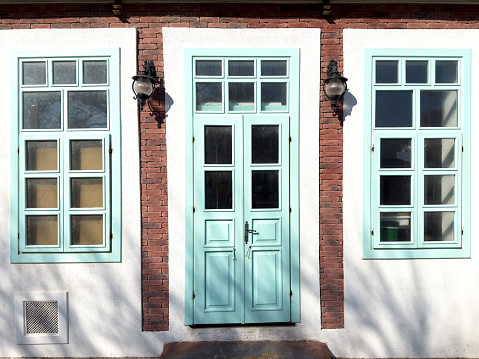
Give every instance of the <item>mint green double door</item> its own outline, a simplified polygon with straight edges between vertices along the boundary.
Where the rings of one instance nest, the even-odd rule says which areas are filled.
[[[289,115],[201,115],[194,118],[194,170],[195,183],[194,194],[194,275],[194,324],[262,323],[291,322],[291,298],[290,219],[289,206],[290,186]]]

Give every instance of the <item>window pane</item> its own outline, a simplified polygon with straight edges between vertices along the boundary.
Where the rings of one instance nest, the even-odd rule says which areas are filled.
[[[222,111],[222,83],[196,83],[196,111]]]
[[[26,141],[26,166],[28,171],[40,171],[57,170],[57,141]]]
[[[455,203],[455,175],[429,175],[424,177],[424,201],[425,205],[451,205]]]
[[[23,92],[23,129],[61,129],[61,92]]]
[[[27,178],[26,181],[26,188],[27,208],[58,208],[57,195],[58,191],[57,186],[57,178]]]
[[[380,84],[383,83],[398,83],[398,61],[376,61],[376,83]]]
[[[458,61],[436,61],[436,83],[458,83]]]
[[[22,85],[46,85],[46,62],[42,61],[43,62],[22,62]]]
[[[424,212],[424,241],[454,241],[454,212]]]
[[[457,91],[439,91],[430,90],[426,91],[421,91],[420,98],[421,115],[420,122],[421,127],[456,127],[458,123],[457,105],[458,95]]]
[[[254,89],[254,83],[229,83],[229,107],[230,111],[254,111],[254,100],[255,96]]]
[[[455,168],[455,139],[447,138],[431,138],[425,139],[424,156],[425,168]]]
[[[205,171],[205,209],[232,209],[232,171]]]
[[[232,164],[232,126],[205,126],[205,164]]]
[[[271,163],[275,164],[279,163],[279,125],[254,125],[252,128],[252,163],[256,164],[265,163]]]
[[[107,95],[107,91],[70,91],[68,94],[68,128],[107,128],[107,113],[108,115]]]
[[[252,171],[252,209],[267,208],[279,208],[279,171],[273,170],[275,171]]]
[[[71,170],[103,170],[103,155],[102,140],[73,140],[70,142],[71,150]]]
[[[286,109],[287,99],[287,83],[261,83],[261,109],[265,111],[269,111],[282,110]]]
[[[375,125],[377,127],[412,127],[412,91],[376,91],[376,102]]]
[[[406,61],[406,83],[424,84],[428,82],[428,61]]]
[[[380,168],[411,168],[411,139],[381,139]]]
[[[411,205],[411,176],[380,176],[380,205]]]
[[[71,178],[71,208],[103,208],[103,182],[102,178]]]
[[[380,242],[410,242],[411,238],[411,212],[384,212],[380,214]]]
[[[261,75],[264,76],[286,76],[287,74],[287,61],[285,60],[265,60],[261,61]]]
[[[228,75],[231,76],[254,76],[254,61],[228,61]]]
[[[199,76],[221,76],[222,74],[222,61],[220,60],[197,60],[196,63],[196,75]]]
[[[45,215],[43,216],[26,216],[26,230],[27,236],[26,245],[58,245],[58,219],[56,215]]]
[[[107,60],[98,60],[100,61],[94,60],[96,61],[83,61],[83,84],[107,84]]]
[[[76,61],[53,61],[53,85],[72,84],[76,84]]]
[[[103,244],[103,215],[72,215],[71,218],[71,245],[99,245]]]

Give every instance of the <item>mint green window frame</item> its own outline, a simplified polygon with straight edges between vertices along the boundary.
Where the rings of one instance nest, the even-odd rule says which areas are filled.
[[[470,195],[471,191],[470,176],[470,87],[471,51],[466,49],[437,50],[433,49],[365,49],[365,92],[364,143],[363,201],[365,209],[363,213],[363,259],[435,258],[470,258]],[[457,94],[457,123],[447,127],[433,127],[421,126],[420,121],[421,91],[449,91]],[[375,126],[377,91],[402,91],[411,95],[411,125],[402,127]],[[410,140],[410,165],[403,168],[381,168],[381,140],[404,139]],[[381,178],[387,176],[402,176],[410,179],[410,203],[386,205],[380,201]],[[454,163],[450,168],[428,168],[425,164],[425,140],[439,138],[448,140],[453,143]],[[443,205],[429,205],[425,199],[425,179],[428,175],[447,176],[453,179],[454,199]],[[441,241],[431,241],[426,238],[424,232],[425,213],[446,212],[452,216],[454,225],[451,231],[453,240]],[[447,82],[436,80],[436,62],[442,61],[457,62],[457,81]],[[378,61],[389,61],[397,63],[397,75],[385,80],[376,80],[376,65]],[[426,64],[427,76],[416,82],[406,78],[406,65],[407,61]],[[400,224],[410,225],[410,240],[397,241]],[[387,220],[389,211],[399,227],[389,228],[385,225],[381,228],[381,213]]]
[[[89,50],[59,50],[11,51],[11,91],[12,95],[11,116],[11,157],[10,176],[11,182],[10,219],[10,258],[12,263],[116,262],[121,262],[121,165],[120,112],[120,49],[93,49]],[[49,128],[29,128],[23,124],[24,93],[58,92],[59,125]],[[84,91],[103,96],[105,117],[99,125],[87,125],[83,128],[79,125],[69,125],[69,103],[73,103],[75,96],[88,96]],[[29,208],[27,196],[27,180],[47,179],[56,183],[56,206],[52,203],[45,208]],[[27,163],[27,143],[44,141],[56,144],[56,168],[32,170]],[[46,244],[32,244],[28,241],[27,226],[30,219],[41,218],[35,216],[49,216],[57,221],[57,241]],[[72,161],[73,145],[79,143],[94,143],[96,165],[91,165],[92,157],[86,159],[86,168],[76,168]],[[44,80],[32,84],[23,82],[23,64],[33,62],[44,64]],[[71,192],[75,182],[87,181],[80,191],[91,189],[90,198],[96,198],[95,204],[74,204]],[[65,80],[54,79],[53,64],[69,64],[74,70],[76,77]],[[107,71],[97,78],[90,72],[88,78],[84,65],[99,64]],[[93,231],[99,236],[91,243],[85,242],[85,232]],[[80,227],[76,231],[71,228],[73,221]],[[81,239],[79,243],[71,243],[74,236]],[[94,114],[88,121],[97,121]]]

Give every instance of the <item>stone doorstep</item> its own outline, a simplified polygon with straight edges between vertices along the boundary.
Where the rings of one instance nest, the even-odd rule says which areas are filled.
[[[159,359],[331,359],[330,353],[326,344],[316,341],[219,341],[210,341],[206,342],[181,342],[165,344],[161,355]]]

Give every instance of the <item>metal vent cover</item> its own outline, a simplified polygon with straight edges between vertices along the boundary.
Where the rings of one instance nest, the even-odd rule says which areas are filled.
[[[58,334],[59,324],[59,307],[57,301],[24,301],[25,309],[25,326],[26,334]]]

